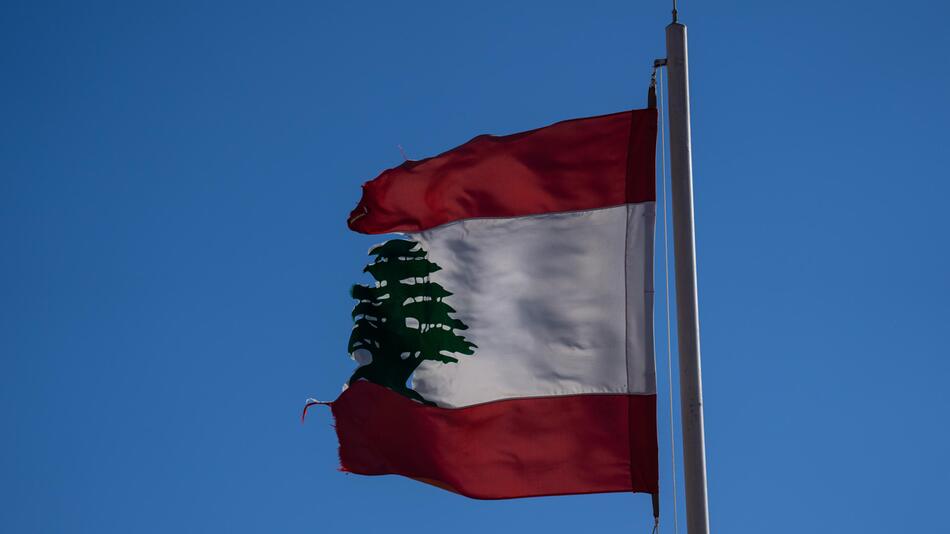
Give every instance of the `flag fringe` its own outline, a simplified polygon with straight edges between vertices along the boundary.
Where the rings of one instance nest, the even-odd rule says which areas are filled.
[[[305,423],[305,420],[308,410],[311,406],[318,405],[322,405],[331,406],[333,402],[321,401],[312,398],[308,398],[304,407],[301,414],[301,424]]]

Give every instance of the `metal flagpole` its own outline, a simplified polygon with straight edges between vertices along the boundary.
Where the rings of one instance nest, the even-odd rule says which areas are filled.
[[[673,229],[674,235],[675,277],[679,358],[680,397],[687,524],[687,534],[708,534],[709,530],[699,336],[693,205],[686,26],[678,23],[674,3],[673,22],[666,29],[668,92],[667,106],[669,121]]]

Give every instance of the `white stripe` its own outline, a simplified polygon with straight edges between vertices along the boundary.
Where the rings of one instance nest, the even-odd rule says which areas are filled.
[[[649,202],[588,211],[557,213],[515,218],[463,220],[409,236],[429,251],[429,259],[443,268],[430,277],[454,294],[444,300],[458,311],[453,315],[468,325],[470,329],[456,331],[478,346],[473,356],[458,355],[459,363],[424,362],[413,376],[413,388],[426,398],[442,406],[459,407],[508,398],[595,393],[656,393],[652,331],[654,202]]]

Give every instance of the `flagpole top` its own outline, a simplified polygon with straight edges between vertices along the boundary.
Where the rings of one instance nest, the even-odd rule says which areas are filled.
[[[677,23],[678,21],[677,3],[676,0],[673,0],[672,19],[672,23]]]

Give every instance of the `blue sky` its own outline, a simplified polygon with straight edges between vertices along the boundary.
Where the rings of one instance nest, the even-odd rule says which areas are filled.
[[[302,427],[297,416],[306,396],[332,400],[351,371],[345,345],[350,326],[348,286],[358,280],[372,238],[348,233],[344,219],[359,197],[359,184],[401,161],[398,144],[414,159],[438,153],[481,133],[511,133],[563,119],[642,107],[652,59],[662,57],[668,2],[58,2],[5,1],[0,9],[0,414],[0,530],[13,533],[320,532],[507,532],[650,531],[649,497],[641,495],[582,496],[491,502],[469,500],[398,477],[365,478],[337,473],[336,445],[327,411],[315,410]],[[680,13],[690,32],[696,208],[711,517],[716,532],[752,533],[936,531],[950,486],[949,352],[945,343],[950,295],[947,209],[950,36],[942,26],[950,11],[943,2],[684,2]],[[672,530],[666,388],[660,390],[664,533]],[[664,335],[657,335],[660,370],[665,368]]]

